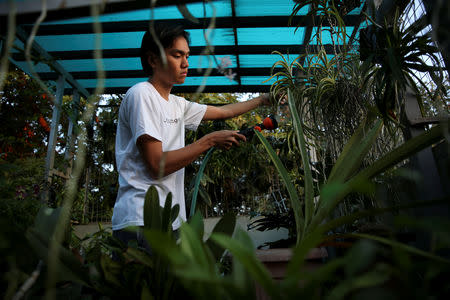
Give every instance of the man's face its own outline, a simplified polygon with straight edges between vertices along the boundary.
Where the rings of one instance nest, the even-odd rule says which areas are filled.
[[[173,42],[172,46],[165,49],[165,53],[167,58],[167,66],[164,66],[162,62],[160,57],[149,57],[149,62],[153,69],[153,79],[156,79],[168,85],[180,84],[184,83],[185,79],[187,75],[189,63],[188,64],[188,59],[190,51],[187,41],[184,37],[177,37]]]

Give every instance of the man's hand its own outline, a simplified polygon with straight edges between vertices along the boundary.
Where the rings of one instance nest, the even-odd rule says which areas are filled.
[[[258,97],[261,97],[261,103],[260,105],[272,106],[277,105],[283,105],[287,103],[287,98],[288,98],[286,93],[282,93],[275,95],[274,95],[270,93],[265,93]]]
[[[243,135],[238,133],[238,131],[226,130],[222,130],[220,131],[216,131],[209,134],[204,137],[210,138],[213,142],[214,146],[215,146],[221,149],[228,150],[234,145],[238,147],[240,143],[239,140],[246,141],[246,137]]]
[[[259,96],[261,99],[260,105],[269,106],[272,104],[271,94],[269,93],[264,93]]]
[[[192,144],[191,144],[179,149],[165,152],[162,151],[162,142],[148,135],[142,135],[137,140],[137,146],[146,165],[149,171],[149,176],[155,179],[166,176],[184,167],[193,161],[205,151],[214,146],[222,149],[229,150],[233,145],[238,146],[240,140],[246,141],[246,137],[237,131],[227,130],[213,132],[204,136]]]

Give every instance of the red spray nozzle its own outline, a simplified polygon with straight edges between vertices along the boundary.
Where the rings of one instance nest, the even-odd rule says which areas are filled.
[[[278,126],[276,119],[272,115],[268,117],[266,117],[263,121],[263,123],[264,129],[271,130],[276,129]]]
[[[263,123],[255,125],[255,126],[241,130],[239,133],[244,135],[247,139],[252,137],[254,133],[254,130],[257,130],[261,132],[262,129],[271,130],[275,129],[279,126],[274,116],[270,115],[272,116],[266,117],[263,121]]]

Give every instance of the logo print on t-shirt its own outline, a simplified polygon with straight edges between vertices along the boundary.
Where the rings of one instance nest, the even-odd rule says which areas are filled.
[[[175,124],[179,122],[179,118],[172,119],[166,118],[164,121],[164,123],[171,124]]]

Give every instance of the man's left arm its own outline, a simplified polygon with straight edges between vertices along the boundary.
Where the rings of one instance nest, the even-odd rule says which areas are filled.
[[[205,113],[202,120],[209,120],[226,119],[235,117],[254,109],[261,105],[269,105],[270,98],[269,94],[262,94],[262,95],[247,101],[229,104],[221,106],[214,106],[208,105]]]

